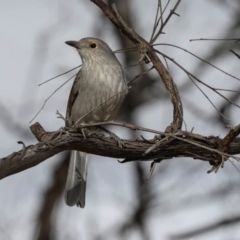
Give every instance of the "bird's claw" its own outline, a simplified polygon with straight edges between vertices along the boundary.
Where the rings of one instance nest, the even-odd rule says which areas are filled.
[[[109,135],[111,136],[109,137],[112,137],[118,144],[119,148],[123,149],[124,143],[122,139],[117,136],[117,135],[111,132]]]
[[[109,134],[109,136],[115,140],[118,144],[118,146],[122,149],[124,145],[123,140],[117,136],[117,135],[110,131],[100,126],[99,128]]]

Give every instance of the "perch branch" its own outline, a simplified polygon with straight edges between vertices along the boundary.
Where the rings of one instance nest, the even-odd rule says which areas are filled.
[[[144,130],[158,134],[162,137],[170,136],[172,141],[163,141],[161,144],[145,155],[144,154],[156,141],[155,139],[151,141],[143,139],[143,140],[136,139],[130,140],[122,140],[123,144],[123,148],[120,148],[117,142],[110,137],[105,137],[101,134],[86,134],[86,140],[82,133],[76,129],[68,128],[63,128],[54,132],[46,132],[38,122],[30,126],[33,133],[39,141],[36,145],[24,146],[22,150],[15,152],[4,158],[0,159],[0,180],[11,175],[27,169],[34,166],[59,153],[68,150],[76,150],[98,155],[115,158],[122,158],[128,161],[134,160],[151,161],[154,159],[162,159],[166,160],[175,157],[188,157],[205,161],[216,161],[216,154],[227,157],[231,157],[239,160],[238,158],[232,155],[240,153],[240,139],[233,139],[233,136],[236,136],[236,131],[239,131],[239,126],[227,135],[223,140],[215,136],[206,137],[186,131],[181,131],[177,134],[164,133],[150,129],[146,129],[128,124],[124,124],[118,123],[114,125],[128,127],[135,130]],[[223,143],[229,134],[231,141],[225,141],[229,145],[225,153],[219,151],[219,147]],[[88,133],[87,129],[84,133]],[[110,122],[109,124],[114,124]]]

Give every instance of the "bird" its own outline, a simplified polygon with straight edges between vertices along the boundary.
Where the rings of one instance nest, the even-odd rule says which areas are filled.
[[[115,117],[127,93],[127,82],[125,73],[122,66],[108,44],[101,40],[96,38],[89,37],[76,41],[66,41],[65,43],[77,50],[82,60],[82,66],[75,79],[69,96],[66,113],[66,126],[71,127],[77,126],[79,124],[95,123],[114,120]],[[83,208],[85,207],[86,184],[87,178],[88,158],[88,154],[86,153],[73,150],[71,151],[65,190],[65,201],[68,206],[76,206]],[[90,130],[97,130],[93,128]]]

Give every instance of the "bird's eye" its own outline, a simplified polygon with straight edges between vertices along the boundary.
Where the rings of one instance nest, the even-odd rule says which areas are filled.
[[[98,46],[94,43],[91,43],[90,46],[92,48],[96,48]]]

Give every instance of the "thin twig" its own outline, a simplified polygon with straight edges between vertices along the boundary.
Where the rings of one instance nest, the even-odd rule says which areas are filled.
[[[193,80],[191,75],[187,74],[187,75],[191,81],[199,90],[206,98],[215,109],[222,117],[228,120],[230,120],[225,116],[224,116],[214,104],[203,90],[196,84],[194,80]]]
[[[155,36],[150,42],[150,44],[153,44],[157,39],[162,32],[164,28],[172,16],[174,13],[175,15],[175,12],[177,8],[181,1],[182,0],[178,0],[173,9],[174,10],[171,10],[168,16],[164,22],[161,26],[159,30]]]
[[[224,39],[213,39],[205,38],[202,38],[198,39],[191,39],[188,41],[192,42],[190,41],[198,41],[205,40],[210,41],[208,40],[212,41],[210,40],[217,41],[236,41],[236,42],[240,40],[240,38],[236,38]]]
[[[158,141],[146,150],[143,154],[144,157],[146,155],[155,149],[157,147],[162,144],[162,142],[166,141],[170,138],[169,137],[165,137],[167,138],[164,138]],[[175,132],[174,134],[176,134]]]
[[[56,112],[57,118],[58,118],[62,119],[66,124],[66,118],[57,110]]]
[[[231,92],[240,93],[240,91],[239,91],[228,89],[215,88],[215,90],[222,91],[227,91]]]
[[[216,90],[216,89],[205,83],[198,78],[183,67],[177,62],[172,58],[171,58],[165,54],[155,49],[153,50],[165,57],[171,61],[175,64],[181,69],[188,75],[189,75],[194,78],[194,79],[202,84],[213,91],[224,99],[231,104],[236,106],[236,107],[240,108],[240,106],[229,99],[227,98]]]
[[[199,144],[189,140],[178,137],[172,134],[165,134],[168,135],[179,140],[183,141],[188,143],[199,147],[204,149],[220,154],[218,155],[222,155],[224,156],[233,158],[238,161],[240,161],[240,158],[220,151],[215,149],[210,148]]]
[[[240,171],[233,161],[230,159],[227,160],[231,162],[230,163],[234,166],[236,170],[240,173]]]
[[[170,69],[166,58],[164,56],[163,58],[165,62],[166,66],[166,67],[170,74]]]
[[[184,51],[195,57],[205,63],[209,65],[223,73],[239,81],[240,81],[240,78],[234,76],[229,73],[228,73],[221,69],[209,62],[203,59],[191,52],[186,49],[180,47],[172,44],[160,43],[162,44],[154,44],[153,46],[159,45],[160,47],[160,45],[174,47]]]
[[[137,51],[137,48],[135,47],[128,47],[130,48],[125,48],[116,50],[114,51],[115,55],[117,53],[127,52],[130,52],[135,51],[133,52]]]
[[[162,19],[162,9],[161,0],[158,0],[157,12],[156,12],[154,24],[152,34],[150,39],[150,43],[154,35],[159,23],[159,19],[163,20]],[[158,20],[158,15],[160,11],[160,17]]]
[[[146,62],[134,64],[122,67],[125,69],[132,67],[141,66],[146,65],[146,64],[150,65],[151,61],[148,63],[144,63]]]
[[[165,6],[159,19],[161,18],[161,26],[163,23],[163,15],[167,8],[171,0],[168,0],[168,1]]]
[[[38,86],[40,86],[52,80],[57,78],[70,72],[82,66],[80,65],[68,71],[58,75],[45,81],[45,82],[40,83]]]
[[[162,9],[162,3],[160,6],[160,15],[156,25],[158,26],[161,19],[161,27],[163,24],[163,15],[168,6],[170,2],[170,0],[168,0],[168,1],[165,6],[163,10]],[[152,42],[151,41],[153,37],[151,37],[151,40],[148,42]],[[162,33],[163,35],[163,32]]]
[[[41,108],[33,118],[30,122],[31,123],[38,115],[43,109],[46,103],[58,90],[73,78],[78,74],[76,74],[71,77],[56,89],[44,102]]]
[[[145,71],[139,74],[132,79],[133,80],[128,81],[128,86],[130,84],[137,79],[142,76],[151,71],[154,67],[150,67],[152,68],[148,69]]]

